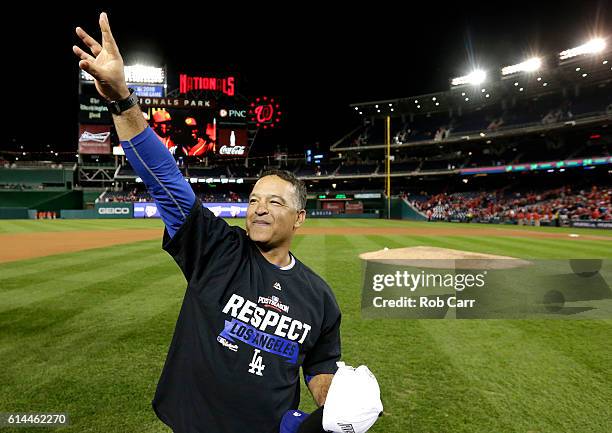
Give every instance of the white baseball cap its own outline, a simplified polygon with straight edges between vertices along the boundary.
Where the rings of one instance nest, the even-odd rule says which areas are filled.
[[[335,374],[329,389],[323,409],[323,427],[325,431],[336,433],[365,433],[375,422],[383,410],[378,382],[367,366],[362,365],[356,368],[346,366],[344,362],[337,362],[339,369]]]

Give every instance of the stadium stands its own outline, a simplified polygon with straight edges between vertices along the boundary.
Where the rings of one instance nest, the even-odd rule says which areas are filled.
[[[412,113],[401,116],[396,115],[392,120],[392,144],[400,145],[431,141],[441,142],[451,139],[460,139],[466,136],[482,133],[486,134],[504,132],[520,133],[519,130],[529,127],[551,127],[592,117],[607,115],[612,111],[612,94],[609,90],[609,84],[591,83],[571,92],[556,91],[543,94],[525,94],[520,98],[509,96],[505,99],[490,100],[462,109],[452,109]],[[333,146],[339,150],[355,147],[379,146],[384,144],[385,136],[384,122],[371,118],[364,121],[362,127],[350,135],[345,137]],[[447,96],[451,98],[452,93]]]
[[[347,163],[341,164],[337,172],[337,175],[371,175],[375,173],[378,167],[378,163],[362,163],[359,161],[348,161]]]
[[[97,201],[102,203],[115,202],[150,202],[154,201],[152,196],[145,190],[140,188],[134,188],[128,191],[108,191],[101,194]],[[196,188],[196,195],[204,202],[245,202],[249,199],[246,193],[227,190],[222,192],[209,192],[200,191]]]
[[[425,214],[429,220],[471,222],[497,222],[516,223],[520,225],[561,224],[564,220],[591,220],[612,221],[612,187],[601,187],[594,185],[589,188],[576,190],[569,186],[550,190],[523,192],[506,192],[502,191],[482,192],[464,192],[448,194],[442,193],[426,197],[411,198],[411,204]]]
[[[216,166],[218,167],[201,168],[189,167],[186,174],[191,177],[210,178],[229,177],[230,174],[226,166]]]

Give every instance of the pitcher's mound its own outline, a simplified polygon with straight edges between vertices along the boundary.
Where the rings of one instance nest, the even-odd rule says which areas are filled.
[[[508,269],[529,266],[531,262],[507,256],[503,256],[457,250],[444,248],[424,246],[379,250],[360,254],[359,257],[364,260],[390,264],[428,268],[441,269]]]

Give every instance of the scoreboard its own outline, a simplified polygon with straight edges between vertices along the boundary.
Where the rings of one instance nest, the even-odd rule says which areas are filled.
[[[176,74],[175,90],[168,92],[168,76],[165,69],[136,65],[126,67],[126,79],[131,78],[129,85],[139,97],[139,104],[145,118],[164,144],[176,158],[197,158],[210,157],[225,158],[246,157],[255,131],[259,129],[273,129],[279,127],[283,113],[277,98],[265,96],[246,98],[237,92],[238,78],[233,74],[211,74],[189,75],[184,73]],[[116,137],[111,117],[105,102],[97,93],[92,77],[81,71],[79,90],[79,153],[123,155]]]

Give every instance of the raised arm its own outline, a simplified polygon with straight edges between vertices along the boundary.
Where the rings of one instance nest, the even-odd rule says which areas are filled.
[[[113,121],[127,158],[135,171],[140,177],[157,203],[163,220],[170,236],[174,234],[186,219],[195,201],[195,194],[178,169],[172,156],[156,135],[149,127],[143,116],[139,106],[136,105],[118,115],[113,114]],[[80,27],[76,27],[76,33],[92,54],[90,54],[77,46],[73,46],[74,53],[80,58],[79,67],[94,77],[96,90],[105,99],[111,101],[126,99],[130,94],[124,75],[124,63],[111,31],[106,13],[101,13],[99,21],[102,37],[101,45]]]

